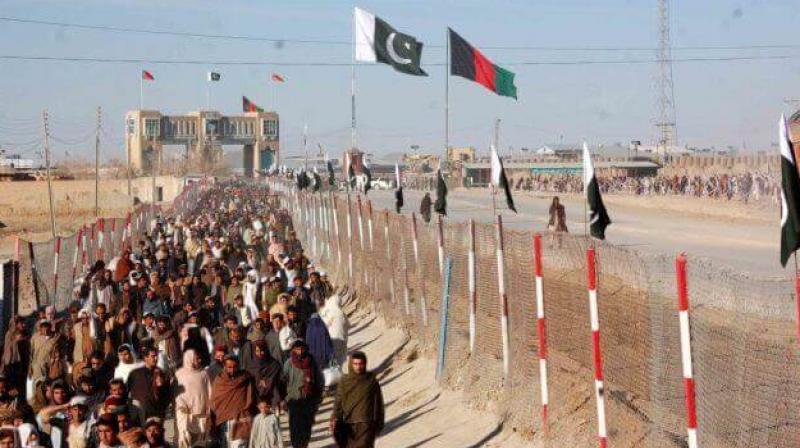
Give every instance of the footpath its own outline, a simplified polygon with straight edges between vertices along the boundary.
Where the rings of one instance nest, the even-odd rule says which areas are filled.
[[[497,416],[491,411],[478,411],[467,408],[460,392],[441,389],[435,381],[435,360],[419,356],[415,341],[409,338],[399,329],[390,327],[380,315],[369,307],[350,299],[345,308],[351,323],[350,335],[348,341],[349,351],[358,350],[364,351],[368,357],[368,368],[378,373],[386,405],[386,426],[376,446],[387,448],[440,447],[456,448],[485,447],[531,447],[531,442],[526,443],[520,438],[503,432],[503,427]],[[326,397],[318,414],[311,443],[311,448],[335,447],[327,426],[333,404],[333,397]],[[285,416],[282,423],[286,427]]]

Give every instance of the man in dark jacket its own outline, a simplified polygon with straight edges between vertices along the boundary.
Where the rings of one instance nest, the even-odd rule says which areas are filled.
[[[367,371],[367,358],[363,352],[357,351],[351,354],[350,359],[349,373],[343,377],[338,385],[333,414],[330,421],[330,428],[339,447],[348,448],[370,448],[375,446],[375,440],[383,429],[385,420],[384,405],[381,388],[375,374]]]
[[[136,369],[131,372],[129,376],[127,386],[130,391],[132,399],[135,400],[142,411],[144,420],[151,417],[164,418],[164,414],[170,401],[169,392],[169,385],[166,380],[158,370],[157,365],[159,352],[157,348],[151,346],[144,350],[144,366]]]

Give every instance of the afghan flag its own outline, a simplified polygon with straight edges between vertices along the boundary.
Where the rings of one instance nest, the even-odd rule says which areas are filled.
[[[448,28],[449,32],[451,75],[456,75],[477,82],[498,95],[517,98],[517,90],[514,84],[514,73],[496,65],[454,31]]]
[[[590,231],[591,236],[601,240],[605,240],[605,228],[612,223],[603,202],[599,187],[595,174],[588,146],[584,141],[583,150],[583,162],[584,190],[589,209]]]
[[[243,112],[264,112],[264,109],[263,109],[259,107],[254,103],[250,101],[247,97],[243,96],[242,98]]]
[[[785,117],[782,115],[779,124],[779,138],[781,157],[782,185],[781,198],[781,264],[785,267],[790,257],[800,246],[800,178],[798,174],[793,144],[789,138],[789,134]]]
[[[154,76],[148,71],[146,70],[142,70],[142,75],[141,75],[143,80],[153,81],[154,80]]]

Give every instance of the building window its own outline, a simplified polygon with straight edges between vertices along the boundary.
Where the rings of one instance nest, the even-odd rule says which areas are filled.
[[[277,120],[271,119],[262,120],[262,133],[264,137],[271,138],[278,138],[278,124]]]
[[[159,137],[160,133],[159,119],[149,118],[145,118],[145,137]]]
[[[190,125],[191,125],[191,129],[190,133],[191,135],[195,135],[196,133],[196,126],[195,122],[191,122]]]
[[[136,128],[136,120],[133,118],[128,118],[127,121],[127,132],[130,136],[131,135],[135,134]]]

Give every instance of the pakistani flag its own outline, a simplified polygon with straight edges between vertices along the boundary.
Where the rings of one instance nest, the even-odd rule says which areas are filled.
[[[220,73],[216,72],[208,72],[208,81],[211,82],[216,82],[220,81],[221,77]]]
[[[781,157],[782,185],[781,198],[781,264],[785,267],[789,258],[800,246],[800,184],[793,145],[789,138],[789,133],[785,117],[782,115],[779,124],[779,138]]]
[[[583,148],[583,170],[584,190],[588,204],[590,219],[590,233],[592,237],[603,240],[605,239],[605,229],[611,222],[603,203],[598,183],[595,174],[588,146],[584,141]]]
[[[364,184],[363,186],[365,196],[371,188],[372,177],[370,169],[365,157],[362,160],[362,170],[364,177]]]
[[[397,188],[395,192],[395,203],[396,211],[399,215],[404,204],[403,188],[401,183],[399,166],[396,162],[395,166],[395,170],[396,182]]]
[[[447,214],[446,210],[447,206],[446,198],[448,191],[446,183],[442,174],[441,169],[437,169],[436,194],[436,199],[434,203],[434,210],[438,213],[446,216]]]
[[[498,189],[503,189],[505,193],[506,201],[508,208],[516,213],[517,213],[513,200],[511,191],[508,180],[505,173],[502,161],[500,158],[494,145],[491,145],[491,181],[494,187]]]
[[[356,7],[354,13],[354,25],[355,57],[356,61],[372,63],[378,62],[390,65],[397,71],[407,74],[419,76],[428,76],[420,67],[421,54],[423,45],[412,36],[398,32],[385,21],[366,11]]]

